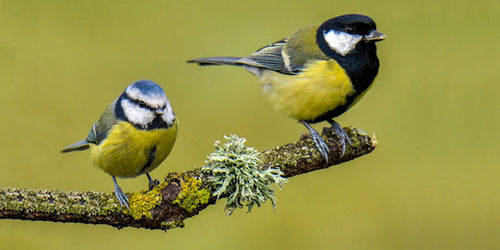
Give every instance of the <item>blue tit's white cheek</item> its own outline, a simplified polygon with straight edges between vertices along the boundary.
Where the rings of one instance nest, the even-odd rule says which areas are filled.
[[[125,115],[130,122],[134,124],[139,125],[145,126],[149,123],[153,121],[155,116],[154,115],[151,111],[145,108],[143,108],[132,102],[126,99],[121,100],[121,105],[123,109]]]
[[[172,108],[168,102],[167,102],[166,106],[165,111],[162,116],[162,119],[168,124],[173,124],[173,123],[175,119],[175,115]]]
[[[363,38],[363,36],[350,34],[341,31],[329,30],[328,32],[326,31],[323,33],[325,41],[327,42],[330,48],[334,50],[339,54],[343,56],[347,55],[350,52],[355,48],[357,43]]]

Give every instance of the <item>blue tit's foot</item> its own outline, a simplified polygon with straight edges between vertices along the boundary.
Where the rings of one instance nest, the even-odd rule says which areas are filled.
[[[149,191],[151,190],[160,184],[160,181],[157,179],[152,179],[152,177],[148,174],[150,173],[146,173],[147,177],[148,177],[149,183],[148,188],[149,186]]]
[[[332,119],[328,119],[330,120],[326,120],[331,124],[332,129],[339,139],[339,140],[337,143],[338,146],[341,147],[341,152],[340,157],[342,157],[345,153],[346,149],[346,145],[351,145],[351,141],[348,135],[341,126],[337,122]]]
[[[115,176],[112,175],[112,177],[115,187],[115,194],[122,208],[123,208],[123,204],[124,205],[129,209],[128,201],[128,197],[126,195],[121,189],[118,185],[116,180]]]
[[[304,121],[300,121],[308,130],[311,135],[312,138],[316,145],[316,146],[325,160],[326,164],[330,163],[329,162],[329,155],[330,149],[329,147],[322,138],[319,133],[306,122]]]

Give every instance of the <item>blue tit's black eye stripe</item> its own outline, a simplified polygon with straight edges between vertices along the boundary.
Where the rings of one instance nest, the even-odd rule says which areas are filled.
[[[150,106],[145,102],[141,100],[134,99],[132,98],[125,92],[124,94],[124,98],[135,104],[143,108],[149,109],[147,110],[153,111],[156,109]]]

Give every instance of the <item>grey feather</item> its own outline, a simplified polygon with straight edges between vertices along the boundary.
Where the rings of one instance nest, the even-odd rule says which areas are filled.
[[[241,58],[237,63],[245,65],[257,67],[276,71],[281,73],[288,74],[292,74],[294,73],[287,70],[282,56],[282,52],[283,48],[286,43],[287,39],[282,39],[282,40],[275,42],[261,48],[252,54],[246,57]]]
[[[114,112],[117,100],[115,100],[107,107],[99,119],[96,123],[94,123],[87,136],[87,140],[90,142],[98,145],[106,138],[113,125],[117,124],[118,120]]]
[[[197,63],[201,66],[212,65],[226,65],[241,66],[236,62],[242,58],[238,57],[209,57],[207,58],[199,58],[187,61],[189,63]]]
[[[80,151],[85,150],[89,148],[89,142],[86,140],[88,139],[84,139],[80,141],[68,146],[61,150],[61,153],[65,153],[75,151]]]
[[[187,61],[189,63],[197,63],[202,66],[209,65],[223,65],[242,66],[252,73],[258,75],[260,74],[260,70],[264,69],[276,71],[285,74],[294,74],[297,72],[292,72],[286,69],[285,64],[282,57],[282,53],[283,47],[286,43],[287,39],[286,38],[268,45],[261,48],[252,54],[246,57],[238,58],[240,57],[216,57],[200,58]]]
[[[108,106],[101,116],[97,122],[93,124],[85,139],[68,146],[61,150],[61,153],[65,153],[75,151],[80,151],[85,150],[89,148],[91,143],[94,144],[99,144],[106,138],[108,133],[111,129],[113,125],[117,123],[118,121],[114,112],[115,105],[116,103],[116,99],[112,104]]]

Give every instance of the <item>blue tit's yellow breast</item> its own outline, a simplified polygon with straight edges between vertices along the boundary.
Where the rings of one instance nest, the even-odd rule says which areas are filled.
[[[98,145],[91,145],[91,162],[109,174],[122,178],[135,177],[139,175],[150,171],[157,167],[168,155],[172,149],[176,139],[177,131],[177,119],[172,126],[166,129],[139,130],[130,123],[122,121],[114,125],[104,140]]]
[[[355,93],[354,88],[344,69],[334,60],[318,60],[309,62],[301,73],[296,75],[285,75],[272,71],[268,71],[264,72],[260,79],[263,84],[263,88],[264,92],[276,109],[281,111],[289,116],[298,120],[312,120],[334,109],[339,106],[346,104],[347,97]]]

